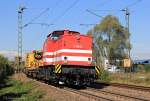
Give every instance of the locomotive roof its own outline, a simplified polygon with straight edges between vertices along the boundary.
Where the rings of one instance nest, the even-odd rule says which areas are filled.
[[[81,34],[79,32],[75,31],[63,30],[58,30],[54,31],[47,36],[48,37],[52,34],[59,34],[63,35],[64,33],[64,31],[68,31],[68,33],[79,34]]]

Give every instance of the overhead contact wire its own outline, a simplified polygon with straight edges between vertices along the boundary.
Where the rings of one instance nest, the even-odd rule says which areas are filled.
[[[66,13],[76,5],[79,1],[80,0],[75,0],[66,10],[55,19],[52,23],[54,23],[55,21],[55,23],[59,21],[63,16],[65,16]]]
[[[49,10],[49,8],[47,8],[37,16],[35,17],[26,24],[23,26],[26,26],[30,24],[36,20]]]
[[[130,4],[125,7],[130,7],[134,6],[143,0],[137,0],[131,4]]]

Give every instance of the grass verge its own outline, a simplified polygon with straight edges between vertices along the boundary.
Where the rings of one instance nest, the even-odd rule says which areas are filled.
[[[0,101],[39,101],[39,99],[43,97],[44,93],[44,92],[36,88],[38,87],[36,86],[33,81],[26,82],[22,82],[17,80],[11,80],[7,81],[7,82],[4,87],[0,89]]]
[[[104,75],[105,79],[101,79],[98,81],[102,82],[100,81],[109,82],[119,83],[130,84],[142,86],[146,86],[150,87],[150,72],[139,72],[137,73],[109,73],[109,75]]]

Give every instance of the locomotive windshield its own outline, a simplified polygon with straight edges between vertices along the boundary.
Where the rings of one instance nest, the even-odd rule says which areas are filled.
[[[52,34],[51,38],[54,40],[57,40],[58,39],[60,35],[56,34]]]
[[[51,33],[50,37],[52,38],[50,39],[56,40],[60,38],[60,36],[64,34],[64,32],[62,31],[53,31],[55,32]]]

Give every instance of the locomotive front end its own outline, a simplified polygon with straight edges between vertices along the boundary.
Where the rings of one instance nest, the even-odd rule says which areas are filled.
[[[92,82],[96,79],[96,71],[95,67],[92,63],[92,37],[86,35],[82,35],[78,32],[74,31],[64,30],[62,31],[55,31],[49,35],[48,36],[45,42],[43,49],[43,58],[45,66],[47,66],[54,70],[55,73],[57,77],[57,81],[63,82],[63,83],[71,85],[85,85]]]

